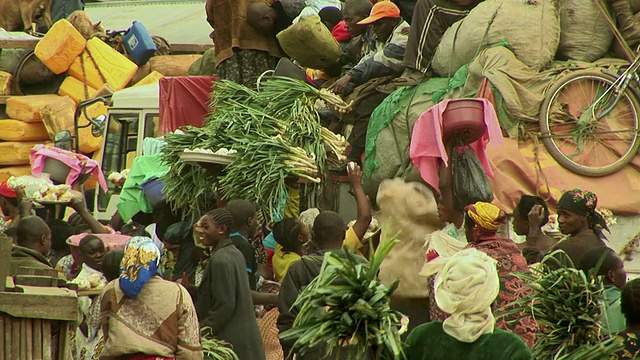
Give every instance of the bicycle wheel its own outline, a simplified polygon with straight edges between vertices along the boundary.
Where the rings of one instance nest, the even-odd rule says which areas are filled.
[[[628,88],[622,93],[618,93],[612,86],[616,78],[598,71],[580,70],[562,77],[550,89],[540,111],[539,122],[543,143],[553,158],[564,167],[577,174],[593,177],[604,176],[613,173],[627,165],[635,156],[640,146],[638,116],[640,105],[633,92]]]

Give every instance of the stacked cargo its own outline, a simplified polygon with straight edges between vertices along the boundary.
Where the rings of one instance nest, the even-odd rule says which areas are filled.
[[[0,181],[8,179],[11,176],[30,175],[29,156],[29,152],[33,146],[48,141],[50,138],[45,125],[42,120],[40,110],[45,106],[60,97],[56,95],[34,95],[36,96],[13,97],[8,99],[6,112],[10,119],[0,120]]]
[[[94,96],[98,89],[106,85],[115,90],[125,88],[137,71],[138,66],[98,38],[92,38],[87,41],[66,19],[57,22],[35,48],[35,54],[46,67],[56,74],[69,73],[56,94],[46,95],[14,96],[8,99],[6,113],[12,119],[0,121],[0,126],[4,125],[0,140],[0,150],[4,155],[0,155],[0,166],[24,166],[26,173],[29,162],[29,150],[33,145],[54,139],[56,133],[67,130],[75,135],[75,116],[78,103]],[[90,154],[100,149],[103,138],[92,136],[91,126],[80,128],[77,138],[81,153]],[[88,115],[94,118],[100,115],[107,115],[108,108],[100,102],[86,108]],[[83,112],[77,121],[80,126],[90,124]]]

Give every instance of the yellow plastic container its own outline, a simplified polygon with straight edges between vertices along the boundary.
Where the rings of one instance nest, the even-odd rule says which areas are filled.
[[[41,108],[49,104],[59,101],[61,97],[59,95],[51,94],[41,95],[17,96],[8,98],[6,105],[6,112],[9,118],[20,120],[26,122],[41,122],[42,120],[40,113]]]
[[[22,176],[31,175],[31,165],[15,166],[0,167],[0,182],[8,180],[9,178],[13,176],[17,177]]]
[[[0,71],[0,95],[10,95],[11,91],[12,78],[12,74],[6,72]]]
[[[57,101],[49,103],[40,110],[42,121],[48,133],[50,138],[54,138],[56,133],[66,130],[73,131],[76,106],[75,102],[69,97],[65,96],[63,97],[59,96]]]
[[[159,82],[160,79],[164,77],[162,74],[157,71],[154,70],[134,85],[132,87],[147,85]]]
[[[92,133],[92,126],[87,126],[89,127],[79,129],[80,152],[84,154],[90,154],[100,149],[102,145],[103,139],[102,135],[98,137],[94,137]],[[87,107],[87,113],[93,118],[94,118],[100,115],[107,115],[108,107],[101,103],[97,103]],[[79,126],[83,126],[89,122],[82,113],[78,121]]]
[[[119,53],[101,40],[94,37],[88,41],[84,52],[74,60],[69,69],[69,74],[82,82],[86,82],[92,87],[96,89],[100,88],[105,82],[100,74],[101,72],[107,83],[117,90],[123,89],[135,75],[138,68],[137,65],[123,55]],[[87,53],[90,52],[98,67],[98,69]],[[83,59],[85,68],[84,73],[81,63],[81,59]]]
[[[29,164],[30,160],[29,156],[30,154],[30,150],[36,145],[44,143],[42,142],[0,142],[0,166],[19,165],[24,165]]]
[[[56,22],[42,39],[36,45],[34,53],[50,70],[56,74],[60,74],[68,70],[72,63],[83,51],[87,42],[85,38],[81,35],[69,21],[63,19]]]
[[[92,97],[96,93],[97,89],[85,84],[79,80],[71,76],[65,78],[58,91],[58,94],[62,96],[68,96],[75,101],[76,104],[87,99]],[[88,91],[89,97],[85,96],[85,85]]]
[[[0,120],[0,140],[5,141],[42,141],[49,140],[49,135],[43,123],[27,123],[19,120],[9,119]]]

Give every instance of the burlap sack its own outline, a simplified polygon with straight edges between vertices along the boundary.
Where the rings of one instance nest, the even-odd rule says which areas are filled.
[[[498,45],[505,41],[513,51],[519,60],[535,70],[541,70],[550,65],[556,53],[560,37],[560,24],[554,0],[488,0],[481,3],[469,13],[466,18],[457,22],[448,29],[443,36],[440,44],[437,48],[432,63],[432,69],[438,74],[445,77],[451,77],[458,69],[472,60],[481,49]]]
[[[408,183],[401,179],[391,179],[382,181],[378,192],[377,201],[380,210],[379,217],[382,230],[381,241],[387,240],[397,234],[400,241],[391,251],[382,262],[379,277],[385,286],[389,286],[399,278],[400,282],[398,289],[394,292],[394,297],[417,299],[426,299],[429,294],[429,288],[426,279],[419,274],[424,264],[426,251],[423,247],[426,236],[444,227],[438,216],[437,205],[434,194],[426,185],[416,182]]]
[[[605,17],[601,12],[596,5],[595,0],[565,0],[560,3],[560,22],[561,26],[560,43],[556,57],[561,60],[575,60],[591,62],[601,58],[605,54],[609,48],[613,39],[613,34]]]
[[[388,96],[385,100],[374,112],[371,117],[367,134],[367,139],[365,163],[365,176],[363,183],[365,191],[370,198],[375,198],[379,185],[383,180],[398,177],[402,177],[409,171],[405,171],[411,164],[408,151],[413,125],[421,114],[433,105],[432,98],[435,91],[444,89],[449,81],[445,79],[430,79],[429,81],[421,84],[416,88],[400,89]],[[389,123],[379,130],[378,122]],[[387,117],[391,117],[390,123]]]

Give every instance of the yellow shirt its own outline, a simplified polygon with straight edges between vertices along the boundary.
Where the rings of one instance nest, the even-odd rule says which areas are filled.
[[[287,195],[287,199],[285,204],[284,213],[284,218],[298,218],[300,214],[299,207],[300,198],[300,194],[298,189],[292,187],[288,187]]]
[[[274,255],[272,259],[273,270],[275,279],[278,283],[280,283],[291,265],[298,260],[301,259],[301,256],[294,252],[285,252],[280,244],[276,244]]]
[[[347,231],[345,237],[343,241],[343,249],[357,254],[362,256],[360,250],[363,246],[362,242],[355,232],[352,226]]]
[[[276,281],[280,283],[286,274],[290,266],[295,262],[301,258],[301,256],[293,252],[284,252],[282,246],[277,243],[272,261],[274,276]],[[362,256],[361,252],[359,251],[363,246],[363,245],[358,237],[352,227],[347,230],[343,244],[343,249],[350,251]]]

